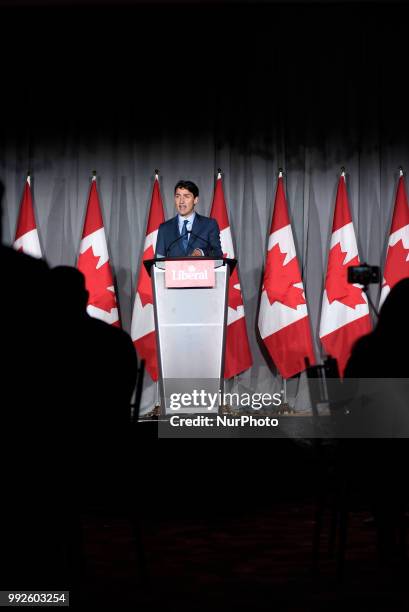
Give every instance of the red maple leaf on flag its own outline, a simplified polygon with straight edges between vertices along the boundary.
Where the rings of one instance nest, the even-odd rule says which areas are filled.
[[[409,261],[406,260],[409,253],[409,249],[405,249],[402,238],[394,245],[389,247],[387,255],[387,261],[384,273],[385,281],[384,285],[388,285],[389,287],[393,287],[398,282],[404,278],[409,277]]]
[[[359,265],[359,260],[358,255],[344,264],[345,257],[347,253],[342,251],[340,243],[337,243],[330,251],[329,255],[328,268],[325,289],[326,287],[327,296],[330,304],[336,300],[351,308],[355,308],[357,305],[366,303],[363,294],[362,289],[349,283],[347,279],[347,267]]]
[[[270,304],[272,304],[277,301],[291,308],[295,309],[300,305],[306,303],[303,294],[303,289],[299,287],[295,287],[294,284],[302,282],[296,257],[294,257],[286,264],[283,263],[288,253],[282,253],[277,243],[268,253],[265,270],[264,285]]]
[[[154,250],[151,244],[146,250],[143,255],[143,260],[141,264],[141,267],[137,289],[137,293],[139,294],[142,305],[144,307],[148,304],[153,304],[152,287],[150,278],[143,263],[145,260],[154,258]]]
[[[229,283],[229,287],[228,306],[233,309],[237,310],[238,307],[243,305],[242,295],[241,293],[240,282],[238,277],[237,266],[233,271],[232,275],[231,275]]]
[[[112,276],[108,260],[100,268],[96,268],[100,258],[94,255],[92,249],[91,245],[86,251],[80,254],[78,261],[78,267],[85,277],[86,281],[86,287],[89,293],[88,304],[95,306],[110,313],[112,308],[116,307],[116,301],[115,294],[107,287],[112,287],[113,283]]]

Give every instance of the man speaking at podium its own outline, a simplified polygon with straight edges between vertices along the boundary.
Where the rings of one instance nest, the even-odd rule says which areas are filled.
[[[177,214],[176,216],[160,225],[157,240],[155,257],[162,257],[206,256],[223,257],[220,239],[220,230],[216,220],[197,214],[194,209],[199,200],[199,190],[195,183],[187,180],[181,180],[176,184],[174,195]]]

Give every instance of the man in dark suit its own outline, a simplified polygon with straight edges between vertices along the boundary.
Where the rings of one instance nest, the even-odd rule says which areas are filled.
[[[199,199],[199,189],[192,181],[180,180],[175,187],[175,204],[178,214],[171,219],[161,224],[159,228],[156,249],[156,257],[208,256],[223,257],[220,239],[220,231],[216,220],[197,214],[194,209]]]

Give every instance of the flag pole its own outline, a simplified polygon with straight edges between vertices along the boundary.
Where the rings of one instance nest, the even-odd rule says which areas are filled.
[[[295,414],[295,409],[291,408],[288,402],[287,389],[287,379],[283,377],[282,376],[283,387],[282,391],[283,395],[283,401],[278,411],[276,412],[280,415],[282,415]]]
[[[280,412],[283,414],[287,414],[292,413],[294,412],[292,408],[290,406],[288,402],[287,389],[287,379],[283,377],[282,376],[283,384],[283,401]],[[278,173],[278,179],[283,178],[283,168],[279,166]]]
[[[154,404],[153,414],[154,418],[158,418],[161,414],[161,405],[160,394],[159,379],[158,379],[155,384],[155,406]],[[157,168],[156,167],[154,171],[155,175],[155,180],[159,181],[159,169]]]
[[[161,402],[160,397],[159,378],[155,383],[155,403],[153,411],[153,417],[158,419],[161,414]],[[159,169],[156,167],[154,171],[155,175],[155,179],[153,180],[159,180]]]
[[[230,382],[230,392],[234,387],[236,379],[236,374],[230,379],[223,379],[223,385],[222,404],[220,407],[220,413],[229,415],[230,414],[240,414],[239,410],[234,410],[232,406],[225,403],[226,387],[226,382]],[[217,169],[217,180],[222,179],[222,170],[219,166]]]
[[[155,384],[155,400],[154,415],[156,416],[160,416],[160,412],[161,404],[160,399],[159,384],[159,380],[157,380]]]
[[[222,403],[219,409],[221,414],[228,414],[226,415],[235,414],[239,414],[239,411],[234,411],[231,405],[225,404],[226,386],[227,379],[223,381],[223,386]],[[222,179],[222,171],[220,167],[217,170],[217,175],[216,180]],[[231,383],[230,390],[234,387],[236,377],[235,374],[232,378],[233,382]]]

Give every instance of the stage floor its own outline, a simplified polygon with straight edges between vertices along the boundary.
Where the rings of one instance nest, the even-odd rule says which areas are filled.
[[[185,508],[185,516],[150,520],[147,516],[140,522],[151,584],[142,583],[134,549],[130,548],[131,524],[120,517],[87,516],[83,518],[87,552],[86,578],[83,587],[83,599],[86,606],[96,605],[98,609],[172,610],[195,611],[258,610],[319,611],[357,609],[366,610],[403,611],[409,608],[407,585],[409,568],[393,562],[383,568],[379,565],[376,552],[376,537],[373,525],[367,523],[368,513],[360,508],[351,513],[345,577],[343,584],[337,584],[335,562],[322,556],[319,575],[311,575],[311,544],[313,525],[313,504],[308,501],[297,503],[293,500],[283,503],[276,503],[260,512],[255,508],[240,516],[240,508],[232,508],[232,515],[203,517],[196,507]],[[326,531],[322,541],[324,551],[327,535]]]

